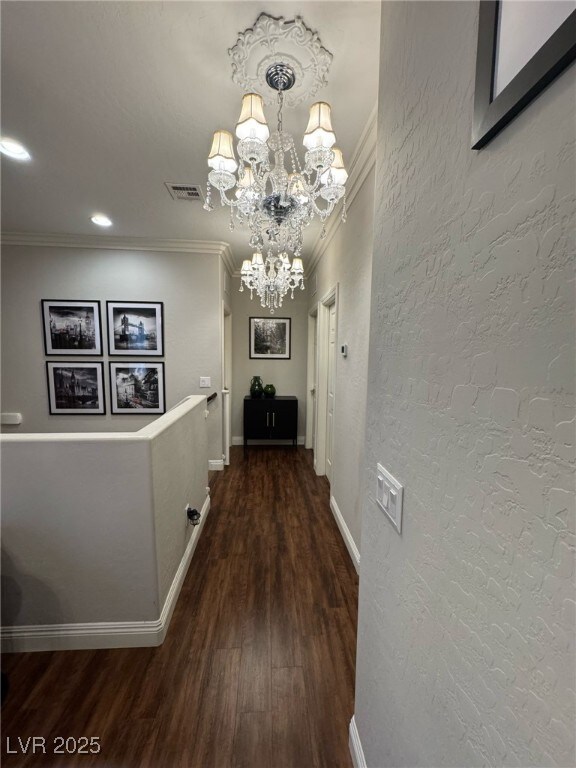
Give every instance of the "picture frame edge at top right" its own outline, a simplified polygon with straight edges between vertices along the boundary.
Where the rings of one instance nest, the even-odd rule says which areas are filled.
[[[479,0],[479,17],[472,139],[471,149],[478,150],[484,147],[495,137],[576,59],[576,9],[572,13],[557,27],[500,92],[494,97],[494,89],[501,4],[512,0]]]

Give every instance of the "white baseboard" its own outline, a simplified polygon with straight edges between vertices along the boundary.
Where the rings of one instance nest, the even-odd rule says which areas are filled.
[[[330,506],[337,524],[345,543],[357,572],[359,573],[360,567],[360,553],[351,534],[334,497],[330,496]]]
[[[4,627],[0,630],[0,639],[3,652],[16,652],[72,650],[139,647],[149,647],[161,645],[164,641],[181,588],[210,508],[210,496],[207,496],[201,511],[201,523],[194,528],[169,590],[159,618],[155,621],[80,623],[56,625],[44,625]]]
[[[355,716],[353,715],[350,723],[349,732],[349,748],[354,768],[367,768],[367,765],[360,739],[355,720]]]
[[[250,440],[248,445],[281,445],[285,444],[289,445],[293,442],[290,440]],[[242,436],[233,436],[231,444],[235,446],[241,446],[244,444],[244,440]],[[305,445],[305,436],[297,436],[297,445]]]
[[[224,462],[223,458],[218,460],[209,460],[208,465],[208,467],[209,471],[217,470],[219,471],[224,469]]]
[[[210,495],[207,495],[201,509],[201,516],[200,523],[194,527],[183,556],[165,600],[163,608],[159,620],[162,626],[158,640],[154,645],[160,645],[164,642],[182,585],[207,518],[211,502]]]

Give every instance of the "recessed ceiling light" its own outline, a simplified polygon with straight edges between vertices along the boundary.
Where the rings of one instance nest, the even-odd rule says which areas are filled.
[[[31,159],[30,154],[22,144],[16,140],[5,137],[0,139],[0,152],[14,159],[23,161]]]
[[[102,227],[108,227],[112,225],[112,220],[107,216],[103,214],[95,214],[91,217],[91,221],[95,224]]]

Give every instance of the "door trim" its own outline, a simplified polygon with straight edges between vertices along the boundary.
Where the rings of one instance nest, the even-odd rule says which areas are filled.
[[[306,414],[305,448],[309,449],[314,449],[315,435],[315,402],[317,387],[317,356],[316,352],[317,334],[317,325],[318,307],[317,305],[309,312],[308,319],[308,341],[307,364]]]
[[[314,468],[317,475],[326,475],[326,452],[328,397],[328,373],[330,313],[330,308],[335,304],[336,318],[336,337],[335,342],[337,350],[338,328],[338,299],[339,285],[337,282],[322,298],[318,303],[317,342],[317,386],[315,443],[314,452]],[[335,361],[334,378],[337,379],[337,367],[338,359],[336,355]],[[336,401],[336,392],[333,399]]]
[[[222,302],[222,333],[221,340],[222,344],[221,355],[222,381],[222,458],[225,466],[230,465],[230,446],[232,441],[231,418],[232,374],[232,311],[224,299]]]

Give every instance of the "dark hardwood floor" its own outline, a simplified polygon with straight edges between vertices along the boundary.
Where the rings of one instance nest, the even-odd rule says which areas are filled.
[[[157,648],[6,654],[2,664],[10,679],[10,691],[2,709],[2,766],[97,766],[105,768],[351,768],[347,731],[353,708],[357,610],[357,576],[330,511],[328,482],[313,473],[310,451],[273,446],[251,447],[245,460],[240,448],[232,449],[231,466],[212,479],[212,507],[182,589],[165,642]],[[55,737],[98,737],[102,749],[98,755],[54,755]],[[32,754],[32,741],[24,757],[18,740],[34,736],[46,738],[46,754]],[[17,753],[7,755],[7,738]]]

